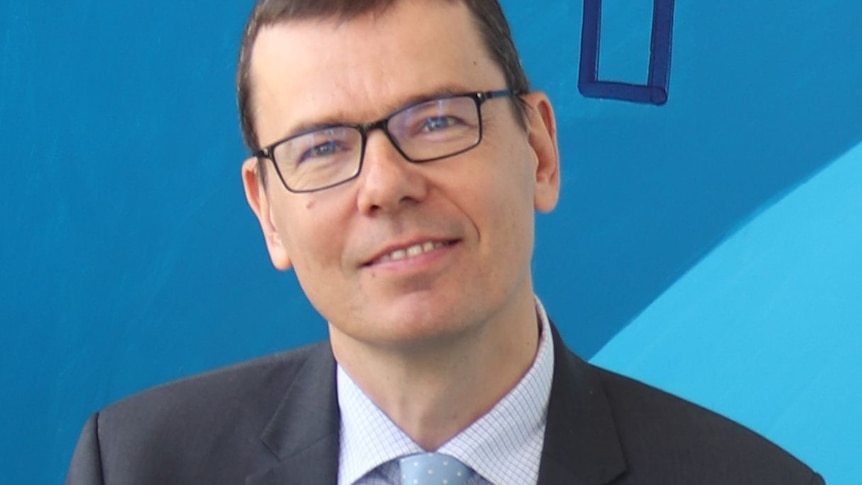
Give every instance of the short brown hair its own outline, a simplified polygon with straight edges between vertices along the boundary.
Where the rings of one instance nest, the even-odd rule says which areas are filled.
[[[246,145],[253,151],[260,149],[253,117],[250,64],[254,43],[261,29],[284,21],[331,17],[346,21],[365,14],[383,12],[398,2],[412,0],[258,0],[250,15],[242,40],[238,64],[237,83],[237,94],[242,133]],[[480,30],[481,35],[492,58],[503,69],[508,89],[525,92],[529,89],[528,81],[513,41],[508,23],[497,0],[445,0],[450,2],[462,1],[469,9]],[[519,121],[523,122],[524,108],[521,103],[515,102],[519,117]]]

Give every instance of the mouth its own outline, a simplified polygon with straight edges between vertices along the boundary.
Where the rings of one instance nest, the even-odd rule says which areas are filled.
[[[417,257],[441,248],[450,246],[456,243],[456,241],[425,241],[401,247],[389,251],[378,256],[363,266],[370,266],[405,260]]]

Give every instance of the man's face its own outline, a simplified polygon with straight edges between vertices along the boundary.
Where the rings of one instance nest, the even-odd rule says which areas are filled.
[[[250,204],[259,218],[274,265],[282,271],[292,267],[309,300],[329,322],[332,340],[340,339],[380,346],[414,345],[433,339],[450,338],[512,316],[513,308],[533,303],[530,267],[534,227],[534,209],[549,211],[556,203],[559,182],[553,116],[548,100],[540,93],[525,95],[529,114],[527,131],[519,123],[508,99],[492,99],[482,106],[484,133],[481,145],[463,154],[419,165],[405,161],[380,130],[369,133],[362,171],[355,180],[317,192],[298,194],[287,192],[272,169],[265,191],[259,185],[252,158],[244,165],[244,180]],[[265,146],[292,134],[304,126],[328,122],[364,123],[376,120],[417,99],[449,92],[460,93],[506,89],[504,76],[488,55],[467,9],[459,3],[404,0],[382,15],[367,15],[345,22],[326,20],[291,21],[263,29],[256,40],[251,65],[255,119],[260,142]],[[413,256],[397,259],[408,247]]]

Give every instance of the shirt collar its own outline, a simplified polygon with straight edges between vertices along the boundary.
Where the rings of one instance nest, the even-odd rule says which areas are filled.
[[[536,297],[536,307],[541,330],[537,353],[533,363],[520,382],[488,412],[437,450],[454,456],[472,468],[491,483],[537,483],[548,401],[552,383],[554,358],[550,324],[541,302]],[[401,456],[423,451],[421,447],[392,422],[367,396],[339,365],[337,369],[337,392],[341,414],[339,472],[339,485],[351,485],[378,466]]]

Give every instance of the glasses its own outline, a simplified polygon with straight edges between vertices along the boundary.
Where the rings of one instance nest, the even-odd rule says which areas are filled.
[[[289,192],[302,193],[323,190],[346,182],[358,176],[362,167],[368,135],[372,130],[381,129],[399,153],[409,162],[420,163],[434,161],[463,153],[477,147],[483,138],[481,107],[486,100],[521,95],[520,91],[498,90],[445,96],[403,107],[383,119],[372,123],[332,125],[296,134],[276,142],[255,152],[254,156],[271,160],[283,184]]]

